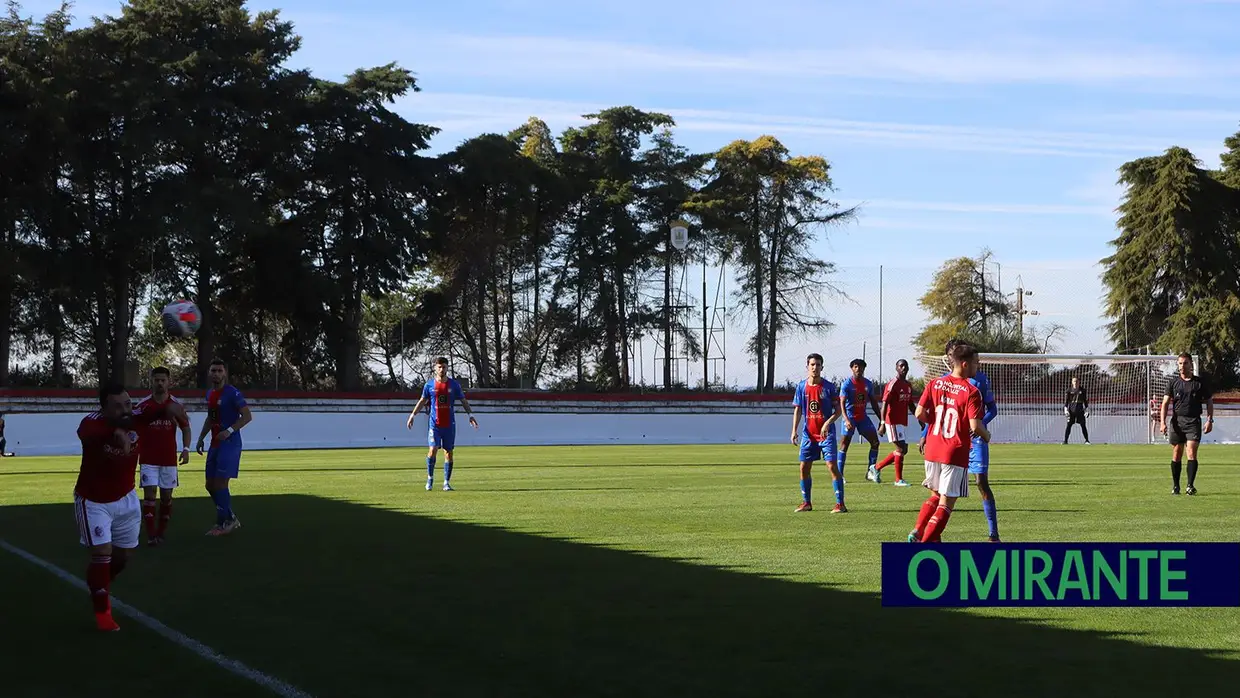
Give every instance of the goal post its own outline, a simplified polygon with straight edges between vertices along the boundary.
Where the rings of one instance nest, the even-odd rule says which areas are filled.
[[[1178,373],[1177,356],[1149,355],[1031,354],[982,353],[980,370],[989,378],[998,407],[998,415],[991,425],[993,443],[1062,443],[1067,422],[1064,412],[1065,400],[1073,377],[1078,378],[1088,397],[1089,415],[1086,421],[1091,443],[1150,444],[1163,440],[1157,425],[1159,407],[1169,381]],[[945,355],[918,357],[927,381],[938,378],[951,370]],[[1073,431],[1073,442],[1081,442],[1081,433],[1078,425]]]

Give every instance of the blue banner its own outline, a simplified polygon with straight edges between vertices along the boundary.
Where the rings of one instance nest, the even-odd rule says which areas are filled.
[[[1240,543],[998,543],[936,544],[882,543],[882,605],[898,607],[921,606],[956,607],[976,606],[999,607],[1106,607],[1127,606],[1240,607]]]

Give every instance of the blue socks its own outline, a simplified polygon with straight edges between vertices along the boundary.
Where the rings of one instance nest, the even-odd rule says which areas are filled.
[[[812,478],[806,478],[801,480],[800,481],[800,487],[804,503],[811,504],[812,482]]]
[[[231,507],[231,497],[229,489],[227,488],[210,493],[217,510],[217,525],[222,525],[234,517]]]
[[[427,477],[433,477],[434,475],[436,460],[434,456],[429,456],[426,458],[427,470]]]
[[[842,478],[833,480],[833,486],[835,497],[837,504],[844,504],[844,483]]]
[[[841,477],[843,477],[847,452],[848,451],[841,450],[838,455],[837,460],[837,466],[839,470]]]
[[[879,451],[878,447],[874,447],[869,451],[868,458],[868,464],[872,467],[876,465]]]
[[[995,502],[992,497],[991,499],[983,499],[982,503],[985,516],[989,530],[989,536],[998,538],[997,511]]]
[[[449,481],[452,475],[453,463],[451,459],[445,459],[444,466],[444,478],[445,482]]]

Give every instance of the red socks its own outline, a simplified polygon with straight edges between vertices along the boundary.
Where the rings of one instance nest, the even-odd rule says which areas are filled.
[[[142,517],[148,539],[156,536],[156,512],[157,500],[142,500]]]
[[[928,523],[926,533],[923,537],[923,542],[934,543],[941,542],[941,534],[945,528],[950,517],[952,510],[944,506],[939,506]]]
[[[172,502],[167,502],[161,504],[159,516],[159,523],[156,534],[159,537],[163,537],[171,517],[172,509]]]
[[[882,469],[896,461],[897,454],[900,452],[896,451],[893,451],[880,462],[875,466],[877,470],[881,471]]]
[[[914,530],[918,535],[919,539],[925,541],[925,531],[928,523],[938,507],[939,497],[933,493],[928,499],[924,501],[919,513]]]
[[[92,556],[87,572],[87,582],[91,595],[92,605],[96,614],[105,614],[111,611],[109,588],[111,580],[114,576],[112,572],[112,556]]]
[[[880,471],[888,465],[894,464],[895,468],[895,476],[897,481],[903,480],[903,462],[904,456],[898,451],[893,451],[874,467]]]

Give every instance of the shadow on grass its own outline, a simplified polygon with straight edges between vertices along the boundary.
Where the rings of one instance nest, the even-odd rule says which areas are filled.
[[[316,696],[778,696],[814,689],[840,696],[916,696],[933,687],[951,696],[1210,695],[1240,683],[1240,662],[1212,658],[1201,651],[1152,647],[1091,632],[1072,631],[954,611],[882,608],[877,596],[509,531],[307,496],[242,496],[235,501],[245,527],[229,538],[204,538],[213,513],[204,498],[180,500],[165,548],[144,549],[115,587],[117,596],[231,657],[298,685]],[[82,565],[69,504],[0,508],[0,529],[9,541],[78,574]],[[843,567],[848,561],[824,560],[824,568]]]

